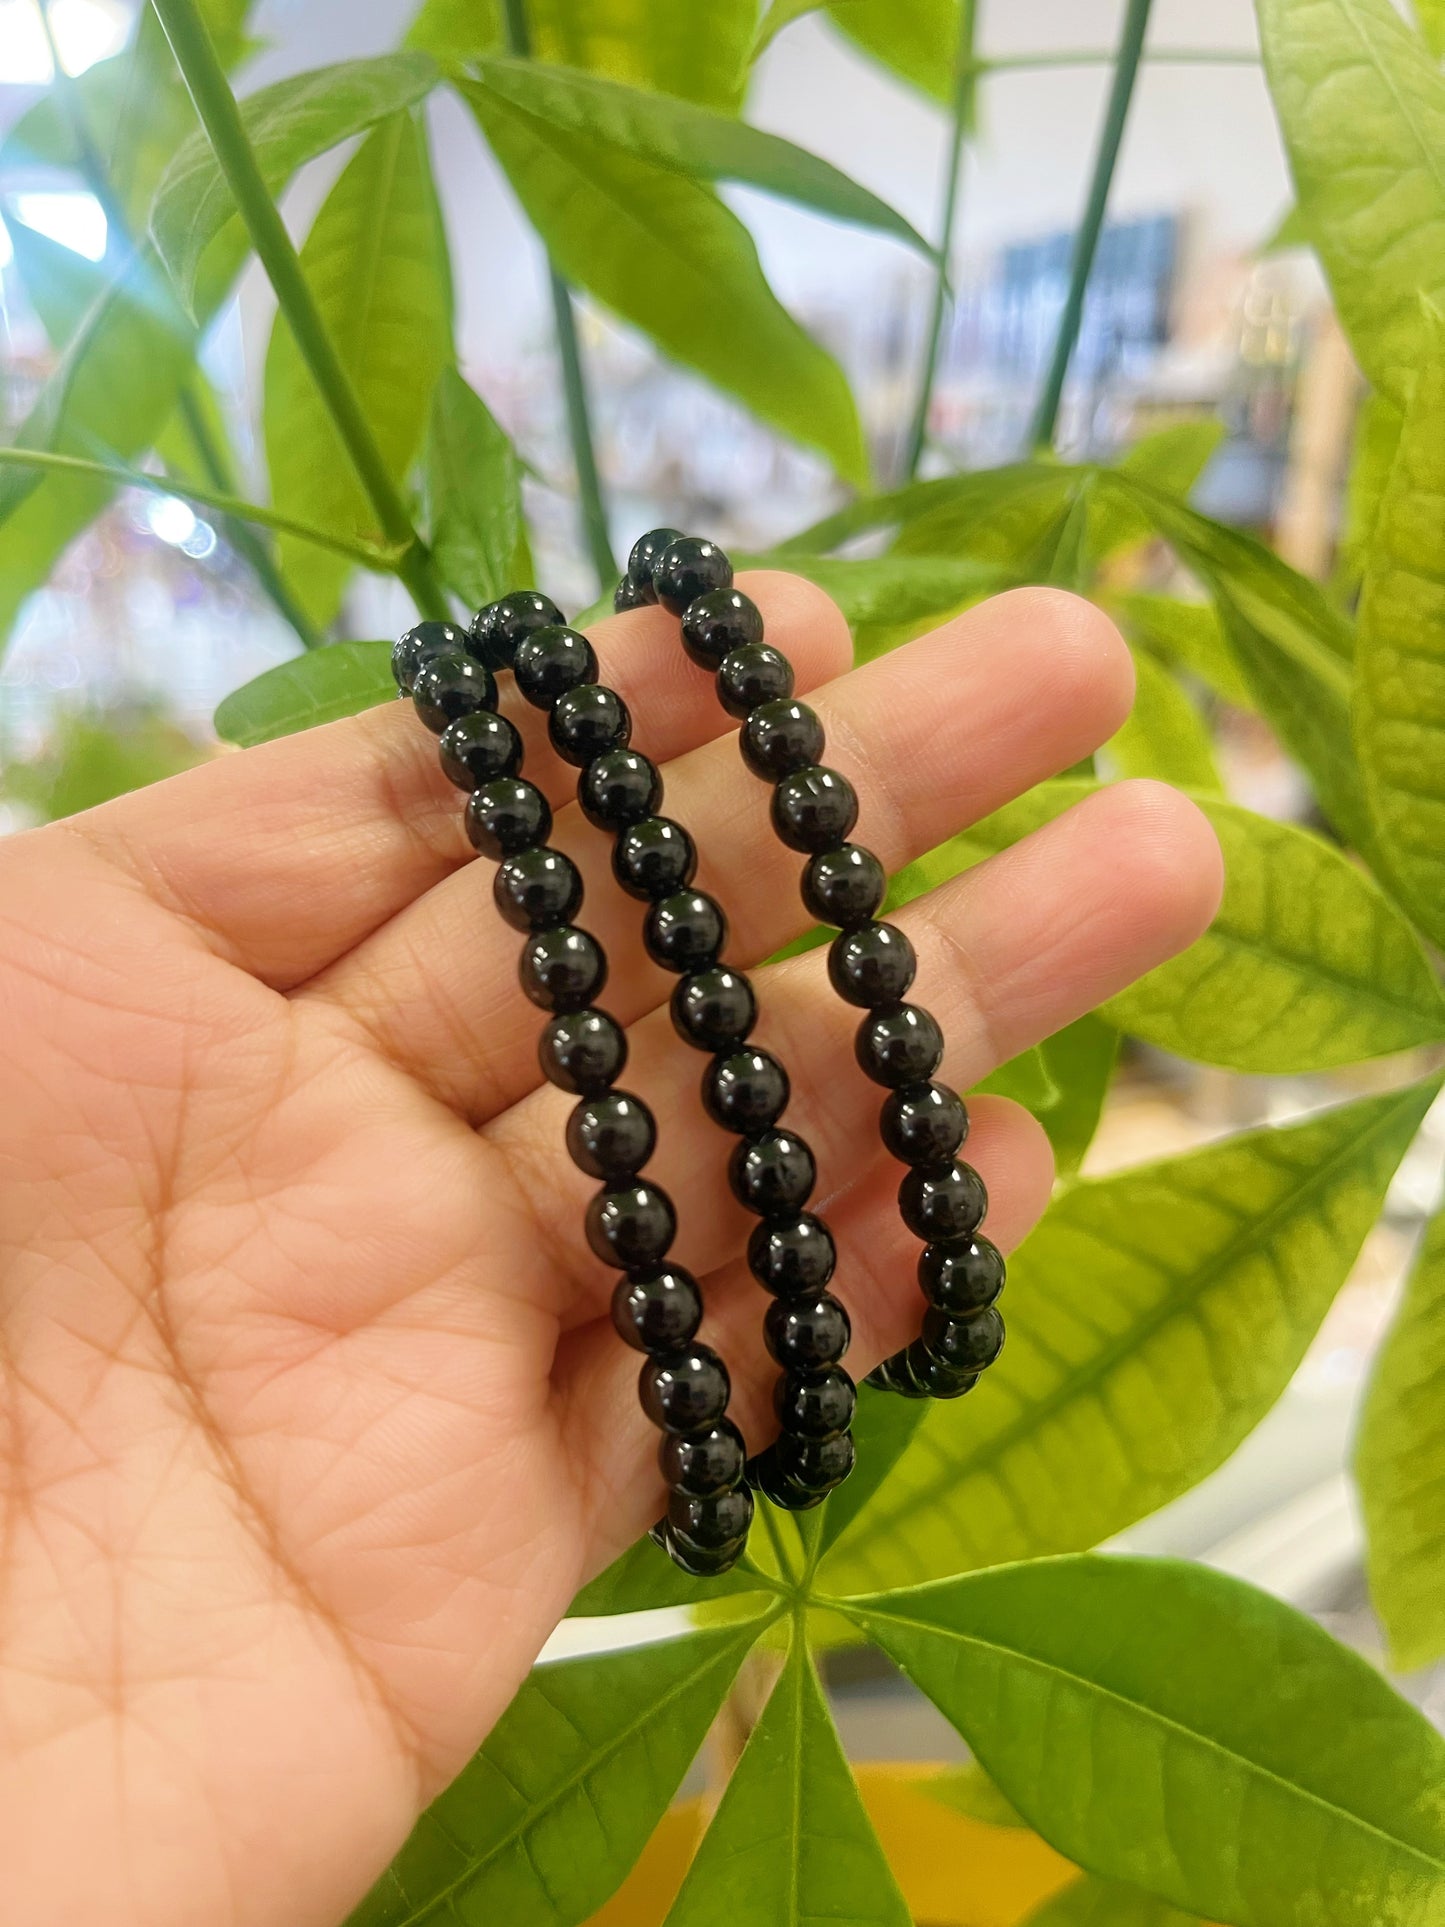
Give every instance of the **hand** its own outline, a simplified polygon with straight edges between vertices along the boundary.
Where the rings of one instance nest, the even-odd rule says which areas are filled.
[[[636,1406],[637,1363],[606,1318],[611,1280],[581,1237],[589,1183],[569,1165],[561,1138],[570,1100],[538,1079],[539,1014],[516,989],[517,937],[492,910],[490,865],[468,861],[460,804],[409,705],[397,704],[209,766],[0,846],[0,1366],[0,1915],[28,1927],[331,1927],[368,1888],[425,1804],[477,1748],[578,1587],[645,1529],[661,1507],[655,1436]],[[862,837],[893,869],[1099,746],[1129,709],[1131,662],[1110,623],[1087,604],[1048,590],[1004,596],[852,674],[843,619],[816,588],[775,574],[745,581],[826,720],[832,757],[860,788]],[[919,992],[950,1040],[943,1074],[963,1089],[1194,939],[1218,900],[1219,854],[1205,820],[1173,791],[1137,782],[1110,789],[902,915],[920,955]],[[672,1037],[665,977],[641,957],[639,908],[610,882],[607,843],[568,802],[574,781],[527,712],[528,763],[589,886],[584,918],[613,961],[605,1005],[632,1027],[626,1085],[645,1097],[661,1123],[654,1171],[679,1206],[678,1258],[705,1279],[708,1337],[732,1366],[735,1414],[755,1449],[771,1431],[761,1296],[741,1260],[747,1223],[724,1183],[726,1142],[697,1104],[698,1060]],[[852,1065],[853,1014],[833,997],[818,950],[760,973],[761,1030],[792,1072],[794,1120],[814,1145],[855,1333],[849,1364],[858,1377],[915,1332],[920,1306],[871,1089]],[[796,857],[779,848],[705,676],[683,657],[669,618],[646,609],[600,625],[603,672],[634,704],[638,744],[667,766],[667,808],[697,832],[704,881],[728,907],[731,959],[751,966],[800,931]],[[991,1192],[990,1234],[1011,1246],[1043,1210],[1052,1175],[1044,1134],[1020,1108],[979,1099],[969,1146]]]

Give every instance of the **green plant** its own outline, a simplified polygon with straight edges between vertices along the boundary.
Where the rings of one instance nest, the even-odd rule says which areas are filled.
[[[1365,1664],[1288,1608],[1207,1570],[1088,1552],[1216,1468],[1278,1398],[1347,1274],[1437,1088],[1445,1003],[1431,945],[1445,944],[1445,363],[1445,85],[1432,46],[1384,0],[1259,0],[1265,60],[1298,187],[1298,227],[1317,251],[1372,394],[1353,477],[1347,555],[1362,580],[1357,607],[1185,502],[1217,434],[1203,423],[1149,437],[1114,467],[1054,461],[1048,450],[1150,10],[1131,3],[1065,313],[1024,463],[914,482],[947,287],[941,259],[905,481],[874,494],[856,408],[841,370],[779,305],[717,183],[737,180],[930,251],[898,215],[831,167],[740,118],[750,58],[808,6],[720,0],[701,36],[682,10],[646,0],[427,0],[400,52],[296,77],[236,102],[226,71],[246,50],[241,0],[155,0],[129,51],[41,101],[6,144],[72,166],[104,196],[119,241],[108,279],[17,229],[17,262],[64,357],[0,464],[0,621],[121,486],[162,487],[224,512],[244,557],[307,651],[226,699],[217,729],[242,744],[354,711],[391,694],[383,642],[321,641],[353,566],[399,576],[424,612],[480,603],[531,577],[517,453],[453,361],[449,268],[418,108],[441,85],[465,100],[547,249],[583,527],[602,579],[610,542],[571,307],[579,285],[776,428],[818,447],[857,497],[761,558],[815,578],[844,606],[863,656],[892,646],[998,586],[1045,580],[1096,595],[1135,646],[1142,706],[1097,770],[1076,772],[965,830],[893,880],[899,902],[1016,840],[1102,779],[1156,774],[1193,790],[1225,844],[1229,884],[1217,924],[1198,946],[999,1075],[1050,1130],[1066,1182],[1012,1268],[1010,1347],[983,1390],[960,1406],[859,1405],[859,1471],[822,1510],[795,1521],[766,1509],[749,1558],[722,1585],[695,1585],[641,1543],[578,1597],[578,1614],[693,1604],[698,1627],[662,1644],[542,1667],[355,1916],[355,1927],[428,1920],[581,1923],[616,1888],[662,1814],[751,1648],[785,1646],[784,1666],[671,1913],[671,1927],[729,1921],[907,1921],[907,1908],[859,1804],[808,1649],[846,1633],[878,1644],[947,1714],[1019,1815],[1094,1876],[1039,1919],[1211,1919],[1253,1927],[1425,1927],[1445,1921],[1445,1742]],[[1445,1353],[1445,1246],[1436,1220],[1377,1370],[1357,1454],[1375,1602],[1400,1665],[1445,1655],[1445,1431],[1431,1368]],[[1103,1179],[1078,1179],[1124,1036],[1239,1073],[1315,1073],[1409,1051],[1387,1091]],[[278,294],[263,406],[272,503],[244,502],[196,365],[197,341],[254,249]],[[953,113],[941,256],[978,85],[971,0],[832,0],[836,25]],[[1208,722],[1217,701],[1255,710],[1308,776],[1327,835],[1269,821],[1222,798]],[[296,252],[274,200],[298,169],[350,137],[360,142]],[[1120,592],[1110,563],[1149,539],[1166,543],[1205,599]],[[835,552],[864,534],[883,551],[865,560]]]

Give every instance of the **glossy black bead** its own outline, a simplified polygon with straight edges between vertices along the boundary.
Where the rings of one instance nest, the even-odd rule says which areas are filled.
[[[682,532],[674,528],[664,526],[647,531],[634,544],[629,554],[627,577],[648,602],[655,602],[657,598],[653,583],[654,568],[663,551],[674,541],[679,539]]]
[[[656,1355],[677,1353],[689,1346],[701,1323],[703,1308],[699,1289],[691,1274],[678,1267],[659,1265],[620,1279],[614,1290],[611,1303],[612,1323],[620,1336],[635,1349]]]
[[[675,616],[681,616],[693,601],[711,592],[731,588],[733,579],[732,565],[724,552],[708,538],[683,535],[668,543],[651,565],[651,581],[659,602]]]
[[[971,1238],[987,1209],[987,1195],[982,1179],[970,1165],[957,1161],[946,1166],[916,1168],[909,1171],[899,1186],[899,1209],[905,1223],[920,1239],[941,1241]]]
[[[519,981],[526,997],[541,1009],[559,1012],[578,1011],[593,1003],[607,980],[607,964],[604,952],[591,935],[569,923],[534,932],[523,946],[518,965]]]
[[[763,634],[763,619],[755,604],[740,591],[730,587],[709,591],[690,603],[683,613],[681,625],[682,642],[689,657],[701,667],[716,672],[730,651],[761,642]]]
[[[902,1004],[868,1014],[860,1025],[855,1038],[855,1056],[860,1067],[871,1080],[893,1089],[929,1081],[941,1062],[944,1045],[941,1030],[930,1013],[915,1005]]]
[[[827,1438],[845,1430],[851,1425],[856,1405],[856,1391],[852,1379],[840,1367],[830,1366],[815,1372],[786,1372],[777,1380],[774,1391],[774,1409],[782,1430],[800,1437]]]
[[[560,851],[543,846],[519,852],[499,865],[493,880],[493,901],[504,920],[514,928],[525,931],[540,930],[571,923],[583,901],[583,881],[574,863]]]
[[[743,1549],[744,1541],[735,1541],[711,1551],[685,1545],[663,1519],[651,1533],[683,1574],[697,1578],[715,1578],[725,1573],[735,1565]]]
[[[770,813],[777,836],[791,848],[804,852],[832,851],[845,842],[858,817],[858,799],[849,781],[837,772],[812,764],[785,777],[774,789]]]
[[[402,692],[410,696],[418,671],[433,659],[448,655],[467,655],[470,641],[465,631],[453,623],[439,620],[424,620],[406,631],[393,645],[391,664],[394,679]]]
[[[548,710],[564,695],[575,688],[595,682],[598,671],[597,657],[590,642],[583,633],[559,624],[539,628],[519,640],[513,665],[517,686],[527,701],[537,708]]]
[[[712,1120],[726,1129],[750,1136],[773,1124],[786,1106],[789,1095],[789,1079],[781,1064],[768,1052],[749,1047],[716,1057],[702,1079],[702,1101]]]
[[[836,1250],[830,1231],[821,1219],[804,1212],[790,1219],[766,1220],[753,1229],[748,1245],[748,1263],[755,1280],[779,1298],[808,1297],[822,1291],[832,1277],[836,1266]]]
[[[626,1033],[611,1015],[598,1009],[585,1009],[556,1016],[544,1027],[539,1042],[539,1062],[545,1077],[553,1084],[574,1095],[595,1096],[609,1089],[625,1067],[628,1053]]]
[[[619,613],[645,606],[654,598],[647,593],[628,575],[624,575],[619,581],[614,591],[613,598],[613,610]]]
[[[996,1308],[990,1307],[969,1318],[954,1318],[931,1306],[924,1316],[921,1332],[922,1342],[930,1355],[956,1371],[977,1373],[985,1369],[999,1357],[1005,1342],[1004,1320]]]
[[[693,1495],[676,1492],[670,1495],[667,1512],[668,1522],[675,1536],[689,1553],[695,1548],[710,1551],[735,1543],[746,1537],[754,1513],[752,1495],[744,1483],[703,1495]]]
[[[495,861],[545,842],[552,828],[552,813],[544,795],[524,778],[512,776],[494,779],[471,792],[465,811],[465,827],[471,843],[482,854]]]
[[[522,762],[523,746],[518,731],[504,718],[486,710],[459,718],[448,725],[441,735],[438,747],[441,766],[450,781],[460,789],[470,791],[497,777],[515,774]]]
[[[746,1463],[746,1450],[742,1435],[734,1423],[725,1418],[708,1430],[690,1435],[666,1435],[659,1444],[658,1463],[663,1477],[670,1489],[701,1496],[735,1486],[743,1481]]]
[[[630,1185],[604,1188],[590,1200],[584,1223],[590,1249],[604,1262],[629,1271],[660,1264],[671,1245],[676,1229],[675,1211],[670,1198],[660,1187],[646,1181]]]
[[[891,1092],[880,1110],[880,1137],[891,1155],[910,1165],[937,1165],[950,1161],[965,1141],[970,1123],[963,1099],[948,1086],[932,1082]]]
[[[471,651],[496,671],[512,668],[521,642],[537,630],[560,626],[565,622],[562,612],[552,600],[536,591],[513,591],[478,612],[471,626]]]
[[[663,786],[660,774],[650,759],[625,747],[600,756],[586,766],[578,783],[578,800],[584,814],[595,827],[615,833],[653,815],[662,801]]]
[[[761,704],[790,697],[794,689],[794,673],[789,662],[779,651],[764,643],[755,643],[738,648],[725,657],[717,672],[716,688],[719,699],[732,717],[744,718]]]
[[[811,1296],[779,1298],[767,1307],[764,1320],[764,1337],[771,1355],[787,1370],[805,1371],[836,1363],[846,1352],[851,1333],[848,1315],[842,1303],[825,1291]]]
[[[764,703],[753,710],[747,718],[740,733],[740,748],[745,761],[755,775],[775,782],[795,772],[815,766],[825,747],[824,728],[814,709],[793,697]]]
[[[816,1181],[816,1165],[810,1146],[793,1132],[774,1128],[737,1143],[729,1159],[729,1180],[734,1196],[748,1209],[765,1218],[795,1215],[806,1204]]]
[[[620,833],[614,847],[612,865],[615,878],[626,893],[641,900],[657,900],[668,896],[690,884],[697,867],[697,851],[690,835],[672,819],[654,815]]]
[[[659,1428],[672,1433],[694,1434],[716,1426],[725,1414],[731,1387],[724,1362],[706,1345],[693,1344],[685,1351],[644,1362],[639,1375],[639,1396],[645,1413]]]
[[[806,1492],[785,1474],[779,1464],[775,1447],[770,1446],[748,1463],[747,1477],[751,1486],[778,1507],[793,1512],[810,1510],[821,1504],[824,1494]]]
[[[497,698],[496,681],[490,670],[468,655],[451,654],[435,656],[419,669],[413,681],[412,698],[417,715],[429,729],[440,736],[458,718],[494,709]]]
[[[955,1317],[971,1316],[993,1305],[1003,1290],[1006,1275],[1003,1255],[986,1237],[977,1236],[967,1241],[926,1244],[918,1259],[918,1282],[929,1305]]]
[[[875,922],[839,934],[829,948],[828,973],[835,992],[847,1002],[870,1010],[902,1002],[916,975],[916,956],[908,937],[893,925]]]
[[[868,850],[846,842],[836,849],[813,854],[804,870],[801,889],[806,910],[819,921],[847,931],[869,921],[883,903],[888,881],[881,862]]]
[[[756,998],[746,974],[719,965],[684,977],[674,989],[670,1004],[673,1026],[681,1038],[695,1048],[717,1053],[728,1052],[745,1041],[755,1024],[757,1013]]]
[[[865,1382],[876,1389],[919,1401],[931,1396],[930,1392],[918,1383],[905,1365],[905,1354],[899,1353],[885,1360],[867,1375]]]
[[[957,1368],[934,1356],[920,1338],[915,1341],[892,1361],[892,1375],[896,1383],[910,1387],[911,1395],[951,1401],[974,1389],[981,1375],[978,1371]]]
[[[597,758],[627,745],[631,731],[631,716],[625,703],[614,690],[594,682],[578,686],[558,698],[550,713],[548,728],[549,738],[560,757],[575,766],[584,767]]]
[[[602,1095],[581,1100],[569,1116],[566,1131],[567,1147],[574,1163],[583,1173],[614,1186],[634,1177],[649,1160],[656,1146],[656,1126],[651,1112],[641,1100],[625,1092],[613,1090]]]
[[[805,1438],[783,1433],[774,1446],[778,1467],[786,1482],[806,1493],[821,1496],[836,1488],[850,1475],[855,1463],[855,1445],[850,1433],[842,1432],[826,1439]]]
[[[711,896],[695,890],[683,890],[663,898],[651,905],[644,920],[643,940],[649,956],[663,968],[682,973],[697,972],[713,965],[727,938],[727,924],[721,908]]]

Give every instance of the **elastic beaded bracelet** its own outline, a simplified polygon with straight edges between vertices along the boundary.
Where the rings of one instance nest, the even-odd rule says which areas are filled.
[[[622,608],[656,600],[681,620],[683,646],[694,662],[714,672],[720,701],[741,722],[740,749],[750,771],[774,785],[770,815],[780,841],[808,857],[800,887],[808,913],[839,931],[829,947],[828,976],[840,998],[866,1011],[854,1040],[857,1061],[867,1076],[890,1091],[880,1113],[880,1135],[889,1153],[910,1167],[899,1188],[899,1209],[906,1227],[925,1242],[917,1266],[927,1305],[920,1336],[869,1374],[869,1384],[910,1397],[956,1398],[969,1391],[1003,1348],[1004,1326],[997,1304],[1006,1270],[998,1248],[977,1233],[988,1201],[978,1172],[957,1157],[970,1123],[961,1096],[934,1077],[943,1054],[943,1035],[933,1015],[906,1000],[917,968],[912,944],[898,927],[875,919],[886,893],[886,875],[876,855],[849,840],[859,812],[856,794],[845,776],[822,765],[825,731],[814,709],[793,699],[794,677],[786,658],[763,641],[762,617],[750,599],[734,588],[732,564],[715,543],[668,529],[649,532],[634,548],[614,601]]]
[[[615,1088],[628,1054],[622,1027],[594,1002],[606,983],[607,963],[600,943],[574,923],[583,899],[582,877],[567,855],[547,846],[553,818],[545,796],[522,777],[523,740],[510,722],[496,713],[496,670],[508,666],[539,634],[559,634],[560,612],[546,597],[523,591],[481,610],[466,633],[450,623],[423,622],[402,637],[393,651],[393,673],[423,721],[438,735],[442,770],[468,797],[464,818],[470,843],[497,864],[492,896],[504,921],[526,934],[518,974],[527,998],[550,1014],[539,1043],[540,1064],[549,1081],[579,1098],[565,1128],[573,1163],[602,1184],[586,1210],[586,1237],[596,1257],[624,1272],[612,1297],[612,1323],[627,1344],[647,1355],[638,1379],[641,1407],[664,1435],[658,1457],[670,1490],[666,1530],[660,1541],[678,1564],[696,1577],[726,1572],[742,1551],[752,1510],[743,1437],[725,1415],[731,1387],[722,1359],[695,1339],[704,1308],[695,1278],[666,1259],[677,1225],[668,1194],[640,1176],[657,1142],[654,1116],[640,1098]]]

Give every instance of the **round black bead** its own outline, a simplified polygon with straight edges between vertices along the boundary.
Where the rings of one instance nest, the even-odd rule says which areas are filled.
[[[647,602],[655,602],[657,598],[653,583],[654,568],[663,551],[681,536],[681,531],[670,527],[660,527],[648,531],[635,542],[629,554],[627,577]]]
[[[571,923],[583,901],[583,881],[575,865],[562,852],[543,846],[519,852],[500,865],[493,879],[493,899],[503,919],[514,928],[529,931]]]
[[[711,1551],[685,1545],[663,1519],[648,1534],[665,1551],[680,1571],[694,1578],[715,1578],[729,1571],[736,1563],[743,1548],[743,1541],[734,1542]]]
[[[813,708],[790,697],[762,704],[750,713],[740,733],[740,746],[745,761],[754,774],[766,780],[777,781],[793,773],[816,765],[825,745],[823,725]]]
[[[659,1445],[658,1462],[663,1478],[671,1489],[700,1496],[732,1487],[742,1483],[746,1462],[746,1449],[741,1433],[732,1421],[724,1419],[708,1430],[694,1435],[666,1435]]]
[[[602,949],[590,934],[571,925],[565,924],[535,932],[523,947],[519,961],[519,979],[525,995],[539,1008],[561,1012],[578,1011],[591,1004],[607,980],[607,962]]]
[[[517,686],[528,702],[547,711],[568,691],[595,681],[598,669],[597,657],[590,641],[580,632],[557,623],[537,629],[519,640],[513,665]]]
[[[918,1006],[902,1004],[868,1014],[860,1025],[855,1040],[855,1055],[860,1068],[875,1082],[895,1089],[929,1081],[941,1062],[944,1047],[941,1029],[930,1013]]]
[[[852,1379],[838,1366],[830,1366],[813,1373],[786,1372],[777,1380],[774,1392],[774,1405],[779,1424],[784,1431],[801,1437],[826,1438],[846,1430],[851,1424],[856,1404],[856,1391]]]
[[[560,696],[551,711],[548,728],[549,737],[559,756],[575,766],[584,766],[608,752],[627,746],[631,731],[631,717],[626,705],[614,690],[595,682],[579,686]]]
[[[842,1303],[825,1291],[812,1296],[779,1298],[768,1306],[764,1320],[764,1334],[768,1349],[780,1365],[789,1370],[807,1371],[836,1363],[846,1352],[851,1333],[848,1315]]]
[[[681,890],[654,903],[647,912],[643,928],[643,941],[651,960],[669,970],[686,973],[705,969],[714,963],[726,940],[727,924],[721,908],[711,896],[695,890]]]
[[[779,1469],[785,1481],[805,1493],[821,1496],[834,1489],[846,1479],[853,1469],[855,1458],[854,1441],[849,1433],[842,1432],[825,1439],[800,1437],[784,1433],[774,1446]]]
[[[744,1483],[704,1495],[671,1494],[666,1515],[673,1533],[689,1552],[695,1547],[709,1551],[733,1544],[745,1537],[751,1523],[753,1510],[752,1495]]]
[[[774,789],[771,806],[772,823],[779,838],[795,851],[814,852],[836,849],[844,842],[857,820],[859,802],[851,784],[839,773],[813,764],[784,778]]]
[[[653,1183],[639,1182],[629,1186],[605,1188],[594,1195],[587,1208],[584,1228],[593,1253],[604,1262],[626,1270],[658,1265],[665,1256],[676,1232],[675,1210],[668,1195]]]
[[[642,900],[658,900],[681,890],[693,879],[697,865],[697,851],[690,835],[672,819],[655,815],[627,828],[616,840],[611,867],[619,884],[629,895]]]
[[[606,1094],[581,1100],[571,1113],[566,1128],[566,1142],[574,1164],[586,1174],[612,1186],[635,1176],[649,1160],[656,1146],[656,1127],[651,1111],[637,1097],[614,1089]]]
[[[717,1426],[725,1413],[731,1388],[728,1374],[722,1360],[706,1345],[692,1344],[686,1351],[644,1362],[639,1375],[639,1395],[645,1414],[660,1428],[671,1433],[692,1434]]]
[[[918,1259],[919,1286],[930,1305],[954,1317],[967,1317],[994,1305],[1005,1284],[1005,1262],[1001,1253],[986,1237],[978,1236],[967,1242],[927,1243]]]
[[[502,777],[479,786],[469,797],[465,812],[465,824],[469,840],[479,852],[495,861],[545,842],[552,828],[552,813],[545,797],[536,787],[521,777]]]
[[[729,1051],[746,1040],[756,1022],[757,1008],[755,995],[747,976],[722,964],[684,977],[674,989],[670,1003],[674,1027],[680,1037],[694,1047],[716,1053]]]
[[[627,575],[623,575],[613,592],[613,610],[619,613],[645,606],[654,599]]]
[[[868,849],[846,842],[836,849],[813,854],[803,872],[802,893],[805,909],[820,921],[848,931],[871,920],[884,900],[887,882],[882,864]]]
[[[653,815],[662,801],[663,786],[660,774],[649,758],[623,747],[601,755],[587,765],[578,783],[578,799],[584,815],[596,827],[614,833]]]
[[[777,650],[762,642],[740,647],[725,657],[718,670],[715,684],[719,700],[732,716],[743,719],[761,704],[790,697],[794,689],[794,673],[788,660]]]
[[[609,1089],[624,1069],[628,1053],[626,1033],[611,1015],[598,1009],[585,1009],[556,1016],[544,1027],[539,1042],[539,1060],[544,1076],[553,1084],[574,1095],[595,1096]]]
[[[962,1099],[948,1086],[934,1082],[895,1091],[885,1100],[880,1113],[880,1137],[891,1155],[910,1165],[937,1165],[949,1162],[965,1141],[969,1126],[968,1112]]]
[[[887,923],[871,923],[841,934],[830,945],[828,964],[829,979],[838,995],[848,1002],[871,1010],[903,1001],[916,973],[916,957],[911,943],[902,931]]]
[[[497,698],[496,681],[490,670],[466,654],[450,654],[434,656],[418,670],[412,685],[412,698],[418,717],[439,736],[458,718],[494,709]]]
[[[452,783],[462,790],[470,791],[497,777],[515,774],[521,764],[523,753],[522,741],[514,726],[504,718],[488,711],[480,711],[451,722],[441,735],[438,747],[442,769]]]
[[[907,1173],[899,1187],[899,1209],[906,1225],[920,1238],[939,1241],[970,1238],[986,1212],[987,1196],[983,1181],[970,1165],[955,1161],[944,1168],[914,1168]]]
[[[750,1484],[778,1507],[793,1512],[810,1510],[821,1504],[824,1494],[807,1493],[786,1475],[779,1464],[775,1448],[771,1446],[749,1461],[747,1476]]]
[[[990,1307],[970,1318],[958,1319],[930,1306],[922,1322],[922,1342],[931,1356],[958,1372],[980,1372],[994,1362],[1002,1351],[1005,1340],[1004,1322],[997,1309]]]
[[[901,1387],[908,1386],[911,1395],[946,1400],[957,1398],[972,1390],[981,1375],[978,1371],[955,1368],[932,1354],[921,1339],[915,1341],[891,1362],[893,1380]]]
[[[688,1272],[675,1266],[652,1267],[618,1281],[611,1300],[612,1323],[620,1336],[635,1349],[654,1354],[672,1354],[688,1346],[697,1333],[703,1314],[701,1295],[695,1280]]]
[[[514,591],[477,612],[471,627],[471,651],[496,671],[512,667],[522,640],[538,630],[564,624],[563,613],[551,599],[535,591]]]
[[[702,1077],[703,1104],[712,1120],[726,1129],[750,1136],[773,1124],[786,1106],[790,1090],[788,1076],[779,1061],[767,1052],[750,1047],[716,1057]]]
[[[435,658],[448,655],[466,655],[469,648],[469,639],[465,631],[451,622],[439,620],[424,620],[406,631],[393,645],[391,664],[394,679],[403,693],[410,696],[416,676],[422,667]]]
[[[735,1197],[743,1206],[763,1217],[793,1216],[806,1204],[816,1181],[816,1164],[810,1148],[803,1139],[786,1130],[770,1129],[752,1138],[743,1138],[734,1148],[729,1161],[729,1181]]]
[[[705,594],[732,586],[733,572],[729,559],[715,543],[704,537],[678,536],[665,547],[652,563],[651,581],[658,600],[672,614],[680,617],[692,602]]]
[[[900,1352],[885,1360],[868,1374],[865,1382],[877,1389],[915,1400],[928,1398],[931,1394],[916,1382],[906,1363],[906,1354]]]
[[[831,1234],[824,1222],[811,1214],[801,1212],[793,1219],[762,1221],[751,1233],[748,1245],[748,1263],[754,1279],[779,1298],[807,1297],[822,1291],[832,1277],[836,1266],[836,1250]]]
[[[761,642],[763,633],[763,617],[749,597],[733,588],[711,590],[689,604],[682,616],[681,635],[686,653],[701,667],[715,672],[732,650]]]

